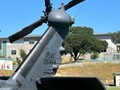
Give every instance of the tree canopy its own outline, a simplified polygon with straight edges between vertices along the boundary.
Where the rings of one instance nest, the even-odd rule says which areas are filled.
[[[117,43],[120,43],[120,30],[111,34],[113,34],[113,37],[114,35],[117,40]]]
[[[79,57],[80,55],[84,55],[86,53],[96,52],[100,52],[106,49],[108,44],[107,43],[106,41],[102,41],[98,40],[94,37],[93,32],[94,32],[92,28],[88,27],[72,27],[70,30],[63,43],[65,49],[65,53],[70,53],[71,55],[72,57],[73,55],[75,62]]]
[[[27,55],[24,49],[20,49],[20,56],[22,59],[23,61]]]

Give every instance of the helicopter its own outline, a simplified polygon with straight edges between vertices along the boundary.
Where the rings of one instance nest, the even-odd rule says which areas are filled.
[[[62,4],[60,5],[62,6],[55,10],[52,10],[52,5],[50,1],[51,0],[44,0],[46,9],[45,8],[44,16],[41,17],[41,19],[30,25],[26,27],[14,34],[8,37],[11,43],[29,34],[36,28],[40,26],[44,23],[46,23],[48,24],[48,28],[47,29],[42,36],[38,41],[34,47],[32,49],[27,56],[10,77],[5,80],[0,80],[0,90],[78,90],[106,90],[103,84],[99,78],[95,77],[72,77],[64,76],[66,77],[60,76],[55,76],[55,74],[61,63],[61,59],[59,59],[61,56],[60,51],[63,50],[59,48],[61,47],[63,41],[67,34],[70,28],[75,21],[74,20],[70,15],[66,13],[66,9],[67,10],[76,5],[84,1],[85,0],[73,0],[71,1],[67,4],[66,5]]]

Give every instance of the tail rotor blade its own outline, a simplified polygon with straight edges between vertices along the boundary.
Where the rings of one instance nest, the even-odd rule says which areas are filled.
[[[30,25],[24,28],[20,31],[19,31],[16,33],[8,37],[10,42],[12,43],[13,42],[29,34],[36,28],[41,25],[42,25],[42,24],[47,18],[47,17],[43,19],[41,19]]]
[[[74,0],[70,1],[67,5],[63,6],[65,7],[65,11],[66,10],[80,3],[84,1],[85,0]]]
[[[50,0],[45,0],[45,6],[47,7],[51,5]]]
[[[51,8],[52,8],[50,1],[51,0],[45,0],[46,12],[47,13],[51,12]]]

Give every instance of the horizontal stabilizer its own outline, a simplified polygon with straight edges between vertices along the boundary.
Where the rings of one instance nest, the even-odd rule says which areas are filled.
[[[42,78],[41,79],[41,83],[43,84],[39,85],[43,87],[43,90],[106,90],[104,86],[100,80],[98,78],[94,77],[44,77]]]

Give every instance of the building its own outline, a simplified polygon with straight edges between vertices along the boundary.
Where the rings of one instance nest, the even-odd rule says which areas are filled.
[[[108,47],[106,51],[108,53],[116,53],[117,51],[117,45],[116,47],[117,42],[116,38],[111,34],[94,34],[95,37],[99,40],[107,41],[108,45]]]
[[[115,72],[114,74],[113,72],[114,82],[114,86],[120,86],[120,72]]]
[[[34,35],[29,36],[31,35],[27,36],[12,43],[9,42],[8,38],[0,38],[1,51],[0,56],[8,58],[17,59],[15,58],[20,58],[20,49],[24,50],[26,54],[27,52],[27,55],[36,43],[41,37],[41,35],[37,35],[33,36]]]
[[[5,57],[9,58],[9,57],[14,59],[19,58],[20,58],[20,49],[23,49],[26,53],[30,53],[29,52],[40,38],[41,38],[41,35],[29,35],[12,43],[9,42],[8,38],[0,38],[0,46],[1,44],[0,48],[1,47],[0,51],[1,49],[0,55]],[[108,42],[108,47],[105,53],[104,51],[104,54],[101,54],[101,57],[107,56],[111,58],[112,58],[114,52],[115,54],[117,51],[116,42],[117,44],[116,40],[117,39],[110,34],[94,34],[95,37],[99,40],[104,40]]]
[[[117,48],[117,52],[120,52],[120,43],[118,43],[116,44]]]
[[[100,53],[99,58],[103,60],[112,60],[116,58],[117,52],[117,39],[111,34],[94,34],[95,37],[99,40],[105,41],[109,44],[108,45],[107,49],[103,52]]]
[[[0,70],[13,70],[13,60],[11,59],[4,58],[0,58]]]

